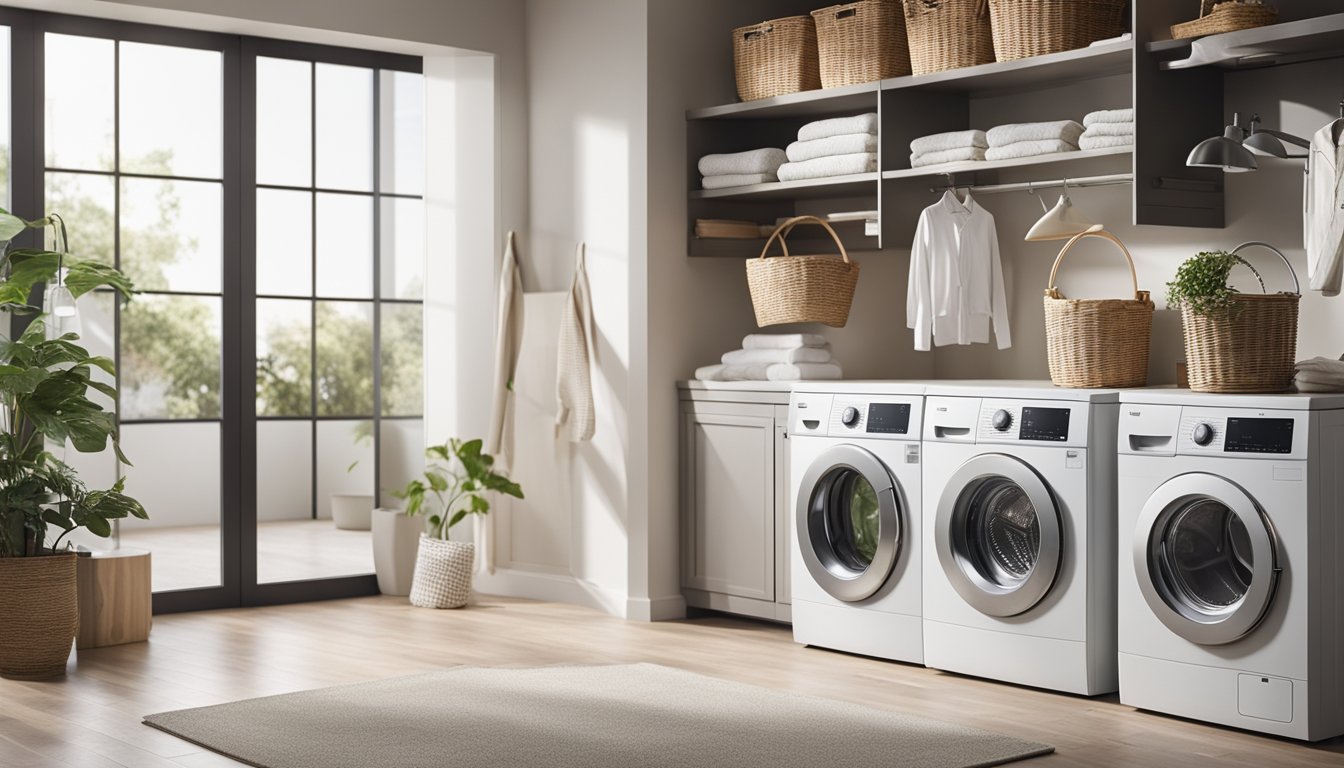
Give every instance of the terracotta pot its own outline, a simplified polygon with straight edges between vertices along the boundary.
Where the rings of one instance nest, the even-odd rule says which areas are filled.
[[[31,680],[56,677],[64,674],[78,626],[77,575],[77,555],[71,552],[51,555],[0,558],[0,640],[0,677]]]
[[[379,589],[384,595],[405,596],[410,595],[417,559],[418,538],[424,529],[423,517],[409,517],[402,510],[378,508],[373,511],[372,526],[372,542],[375,568]]]
[[[474,545],[421,535],[410,600],[413,605],[431,608],[458,608],[466,605],[469,599],[474,561]]]

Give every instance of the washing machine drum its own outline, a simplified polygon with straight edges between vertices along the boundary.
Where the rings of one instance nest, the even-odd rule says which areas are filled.
[[[941,566],[951,585],[968,604],[987,615],[1006,617],[1021,614],[1039,603],[1050,590],[1061,561],[1060,517],[1055,500],[1038,474],[1019,459],[1004,454],[985,454],[968,460],[951,476],[940,498],[935,525],[935,543]]]
[[[903,507],[901,494],[887,467],[872,453],[857,446],[842,444],[831,448],[816,459],[804,474],[797,499],[797,540],[803,561],[815,582],[835,598],[848,602],[862,601],[877,593],[891,577],[898,560],[902,538]]]

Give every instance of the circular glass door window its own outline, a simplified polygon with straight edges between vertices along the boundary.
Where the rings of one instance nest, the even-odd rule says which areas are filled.
[[[1035,507],[1022,487],[1006,477],[990,477],[982,480],[969,493],[962,539],[965,557],[984,579],[1004,589],[1015,589],[1028,579],[1036,565],[1040,552],[1041,528]]]
[[[1181,503],[1169,511],[1164,522],[1155,529],[1151,545],[1151,554],[1160,591],[1168,604],[1179,613],[1195,620],[1217,619],[1235,610],[1251,588],[1254,566],[1251,537],[1241,518],[1221,502],[1207,498],[1199,498]]]
[[[850,468],[842,468],[835,471],[818,489],[818,495],[823,497],[826,538],[836,561],[847,570],[861,573],[871,565],[877,552],[881,530],[881,510],[878,496],[874,488],[862,474]]]

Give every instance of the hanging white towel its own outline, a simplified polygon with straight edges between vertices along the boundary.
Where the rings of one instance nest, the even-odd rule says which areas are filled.
[[[1316,132],[1311,139],[1304,181],[1304,201],[1303,238],[1308,267],[1308,284],[1311,290],[1319,291],[1325,296],[1339,295],[1344,277],[1344,146],[1336,137],[1336,128],[1344,128],[1344,120],[1335,120]]]
[[[798,141],[807,141],[841,135],[860,133],[876,134],[878,126],[878,115],[874,112],[855,116],[824,119],[806,124],[799,129],[798,136]]]
[[[495,456],[500,466],[507,469],[512,459],[513,450],[510,425],[513,407],[513,383],[516,372],[520,347],[521,324],[518,318],[522,291],[521,278],[517,262],[514,233],[510,231],[507,235],[498,286],[495,355],[491,420],[486,442],[486,452]],[[489,515],[474,515],[475,523],[473,531],[477,554],[475,570],[479,573],[493,573],[493,517]]]
[[[589,284],[585,264],[585,245],[581,242],[576,249],[575,275],[565,305],[560,327],[557,372],[557,430],[567,429],[570,442],[590,441],[595,433],[595,407],[592,386],[591,366],[595,363],[594,330]]]

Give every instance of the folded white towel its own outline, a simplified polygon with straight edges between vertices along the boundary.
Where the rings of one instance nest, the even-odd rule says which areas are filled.
[[[1084,129],[1082,125],[1072,120],[1010,124],[993,127],[987,133],[987,140],[990,148],[1028,141],[1036,141],[1057,140],[1076,144]]]
[[[1059,140],[1037,140],[1033,141],[1022,141],[1003,146],[994,146],[985,151],[986,159],[991,161],[1077,151],[1079,146],[1071,143]]]
[[[742,349],[726,352],[720,360],[726,365],[740,365],[762,363],[823,363],[831,361],[831,352],[829,346],[801,347],[790,349]]]
[[[1298,362],[1294,365],[1297,371],[1311,371],[1344,376],[1344,360],[1327,358],[1327,357],[1318,356]]]
[[[1079,139],[1079,147],[1084,150],[1091,150],[1115,147],[1131,146],[1134,142],[1134,135],[1116,136],[1091,136],[1085,135]]]
[[[921,167],[959,161],[982,161],[986,159],[986,149],[979,147],[965,147],[931,152],[910,156],[911,167]]]
[[[1294,388],[1297,392],[1304,393],[1323,393],[1344,392],[1344,382],[1324,384],[1304,381],[1299,378],[1294,381]]]
[[[720,366],[718,371],[714,373],[718,380],[729,381],[789,381],[838,379],[842,377],[842,369],[836,363],[759,363],[753,364]]]
[[[1132,122],[1117,122],[1115,123],[1096,123],[1086,128],[1081,136],[1130,136],[1134,135],[1136,125]]]
[[[771,334],[750,334],[743,338],[742,348],[747,350],[758,349],[795,349],[803,347],[827,347],[828,343],[825,336],[820,334],[804,333],[783,334],[773,333]]]
[[[942,151],[974,147],[985,148],[989,146],[986,134],[983,130],[973,129],[969,130],[946,132],[920,137],[910,142],[910,148],[912,155],[919,155]]]
[[[695,380],[706,381],[717,381],[722,380],[721,373],[726,366],[722,364],[712,364],[714,365],[703,366],[696,369],[694,376]]]
[[[1318,371],[1304,370],[1300,370],[1296,373],[1295,381],[1301,383],[1308,383],[1320,386],[1339,386],[1344,387],[1344,374],[1328,373]]]
[[[702,188],[708,190],[751,185],[779,181],[777,175],[773,173],[759,173],[755,174],[735,174],[707,176],[702,179]]]
[[[1091,126],[1095,124],[1106,123],[1130,123],[1134,122],[1134,111],[1131,107],[1122,109],[1100,110],[1089,113],[1084,117],[1083,126]]]
[[[859,133],[876,134],[878,126],[878,117],[876,113],[868,113],[849,117],[832,118],[811,122],[801,127],[798,133],[798,141],[808,141],[842,135]]]
[[[712,154],[704,156],[698,161],[698,169],[702,176],[773,173],[788,159],[784,151],[777,148],[762,148],[743,152],[720,154]]]
[[[780,167],[778,174],[780,181],[822,178],[874,172],[877,168],[877,154],[870,152],[816,158],[811,160],[795,163],[787,163]]]
[[[877,136],[865,133],[855,133],[828,137],[821,139],[794,142],[787,147],[786,154],[789,162],[801,162],[821,157],[877,151]]]

